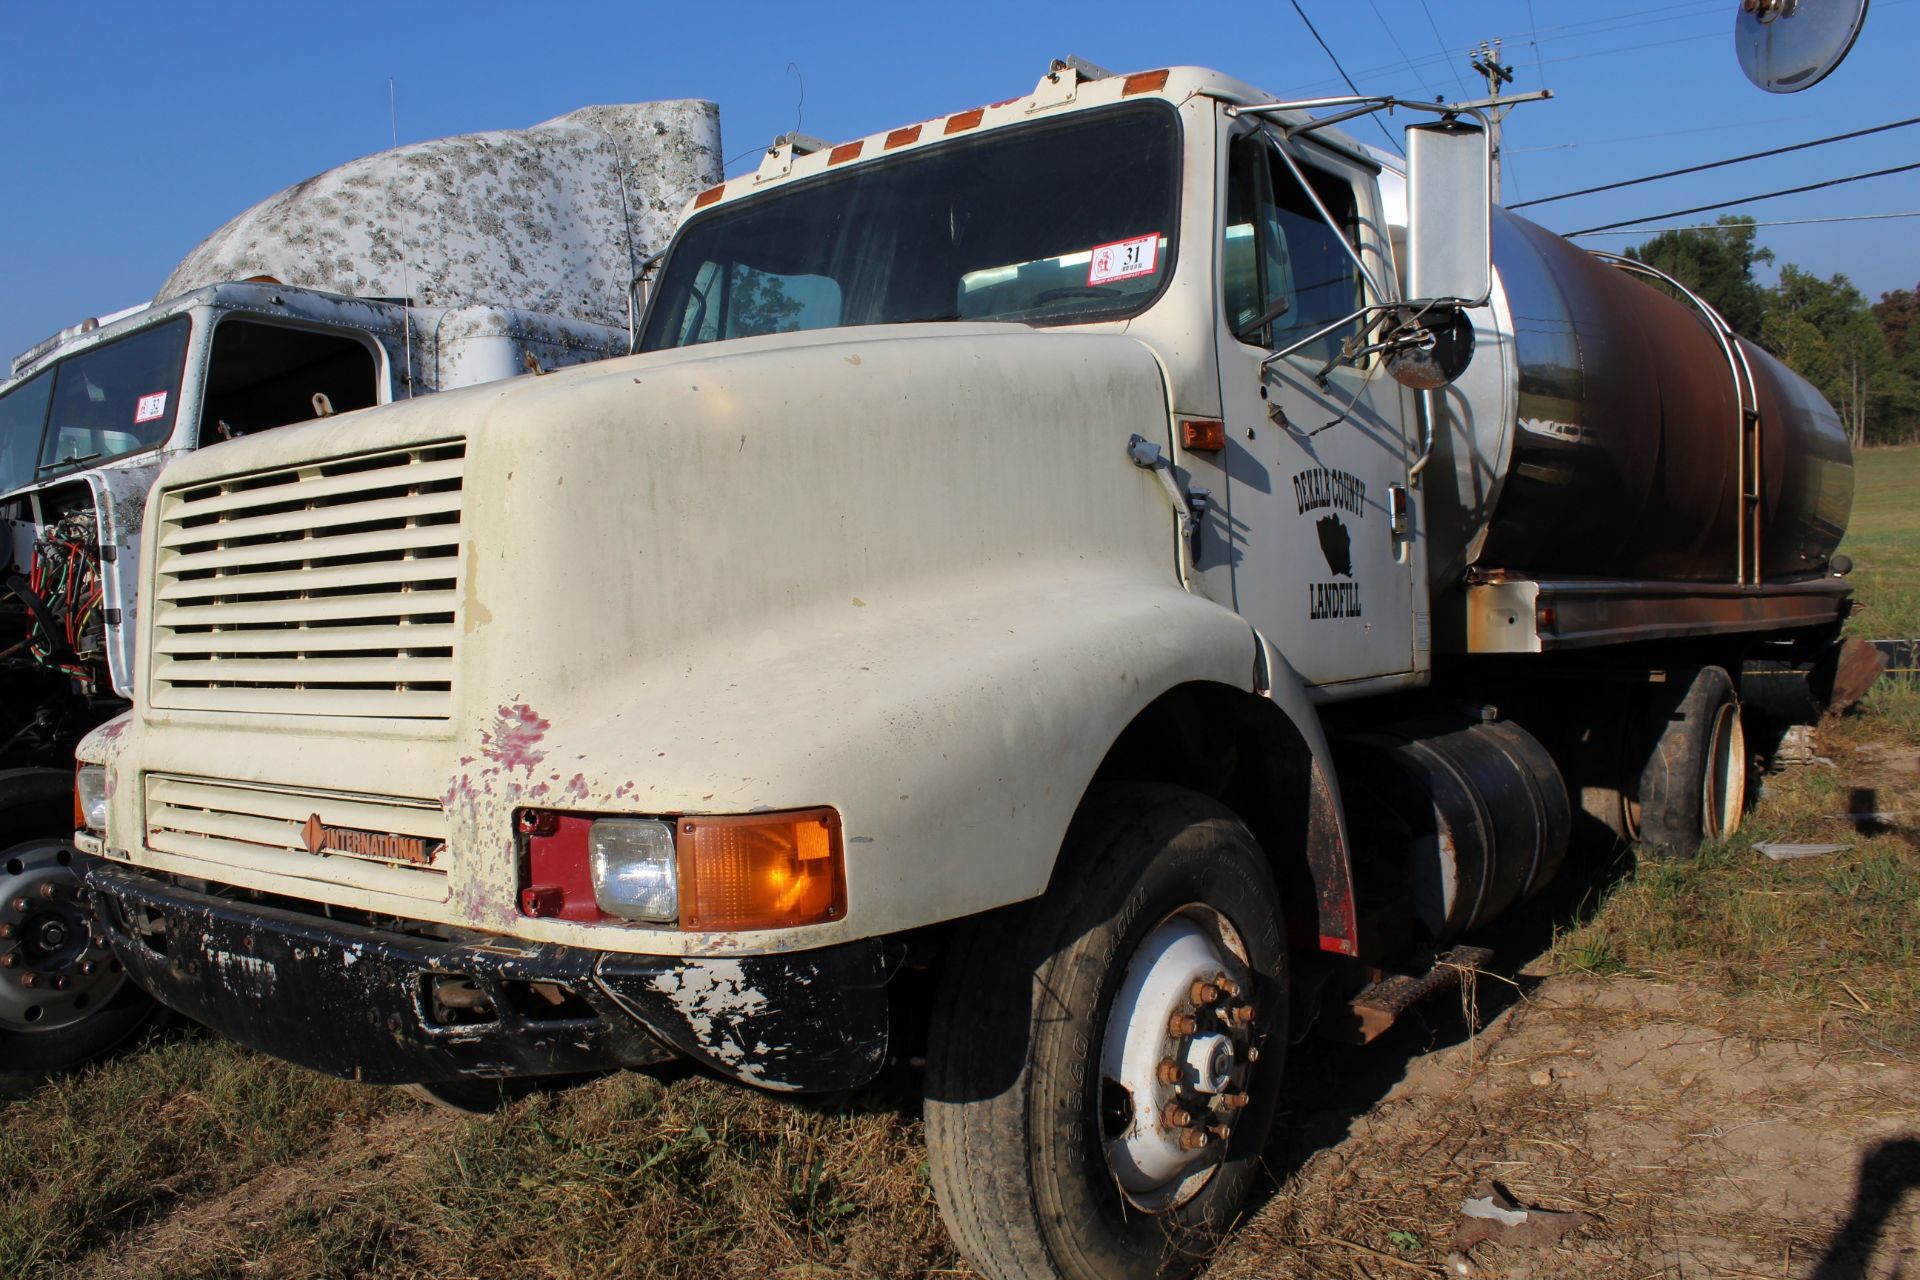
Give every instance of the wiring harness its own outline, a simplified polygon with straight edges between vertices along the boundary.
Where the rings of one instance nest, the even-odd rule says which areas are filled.
[[[32,619],[26,639],[28,652],[42,665],[62,671],[90,687],[97,674],[82,656],[99,649],[102,636],[94,634],[103,594],[95,527],[91,512],[80,510],[67,513],[46,526],[33,549],[29,573],[23,583],[17,574],[10,584],[28,605]]]

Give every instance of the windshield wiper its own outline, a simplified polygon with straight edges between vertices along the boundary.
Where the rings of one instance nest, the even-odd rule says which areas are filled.
[[[36,468],[36,474],[54,469],[91,461],[102,456],[98,450],[85,455],[76,455],[42,464]]]

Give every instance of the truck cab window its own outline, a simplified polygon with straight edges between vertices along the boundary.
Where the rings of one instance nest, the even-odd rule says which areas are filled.
[[[1350,315],[1362,305],[1364,282],[1335,229],[1322,218],[1308,194],[1262,133],[1249,133],[1234,142],[1230,153],[1227,206],[1222,245],[1223,301],[1229,326],[1244,339],[1279,349]],[[1358,233],[1357,203],[1351,183],[1302,163],[1315,192],[1350,240]],[[1301,352],[1322,360],[1335,354],[1351,326],[1328,334]],[[1265,318],[1251,333],[1245,330]]]
[[[215,331],[200,422],[199,443],[204,446],[242,435],[317,417],[313,396],[324,393],[335,412],[347,412],[377,404],[380,374],[374,354],[363,341],[341,334],[228,318]]]

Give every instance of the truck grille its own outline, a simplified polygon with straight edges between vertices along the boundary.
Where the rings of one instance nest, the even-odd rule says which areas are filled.
[[[262,787],[175,775],[147,774],[145,838],[149,850],[228,866],[434,901],[446,895],[447,823],[443,808],[435,801]]]
[[[160,500],[155,589],[151,605],[154,636],[150,702],[158,708],[437,719],[449,717],[461,581],[464,443],[455,441],[316,463],[167,491]]]

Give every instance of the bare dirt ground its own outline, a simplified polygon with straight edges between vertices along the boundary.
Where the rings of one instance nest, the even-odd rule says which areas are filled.
[[[1232,1239],[1207,1274],[1210,1280],[1247,1280],[1288,1275],[1385,1276],[1460,1274],[1513,1278],[1791,1277],[1800,1280],[1883,1280],[1920,1275],[1920,1063],[1805,1036],[1806,1018],[1701,990],[1627,978],[1548,978],[1515,1000],[1479,1034],[1414,1057],[1378,1100],[1352,1119],[1344,1139],[1313,1152]],[[1462,1203],[1490,1179],[1502,1184],[1521,1205],[1587,1214],[1588,1222],[1551,1249],[1476,1246],[1462,1272],[1447,1257]],[[1323,1108],[1301,1106],[1302,1139],[1376,1085],[1365,1065],[1338,1050],[1303,1068],[1304,1081],[1327,1087]]]

